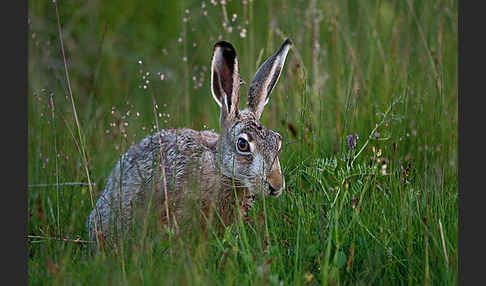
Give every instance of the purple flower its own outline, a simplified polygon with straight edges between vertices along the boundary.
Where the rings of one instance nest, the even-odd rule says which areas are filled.
[[[358,135],[348,135],[347,138],[347,145],[349,150],[353,150],[355,149],[357,144],[357,139],[358,141],[359,137]]]
[[[377,140],[380,136],[380,133],[379,132],[375,132],[374,135]]]

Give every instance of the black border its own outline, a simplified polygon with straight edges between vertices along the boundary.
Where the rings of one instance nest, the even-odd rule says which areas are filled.
[[[485,175],[482,151],[483,142],[482,135],[485,129],[483,115],[485,114],[484,105],[480,102],[485,96],[484,74],[486,45],[484,43],[484,10],[478,4],[476,8],[470,4],[482,2],[468,1],[458,1],[458,35],[459,39],[458,52],[458,73],[459,77],[458,96],[458,151],[459,155],[458,180],[458,234],[458,285],[480,285],[485,282],[475,283],[476,280],[484,282],[484,260],[483,256],[484,250],[484,242],[483,238],[485,201],[483,198],[485,189],[483,179]],[[466,2],[469,8],[464,7]],[[464,23],[468,23],[467,28]]]
[[[27,96],[28,84],[27,69],[28,51],[27,47],[28,27],[28,1],[11,1],[4,3],[1,16],[2,38],[2,56],[4,65],[2,71],[2,100],[3,98],[1,115],[2,125],[2,163],[3,167],[2,190],[2,198],[3,202],[0,213],[3,222],[1,235],[2,241],[2,281],[6,284],[20,285],[28,283],[27,268],[27,174]]]

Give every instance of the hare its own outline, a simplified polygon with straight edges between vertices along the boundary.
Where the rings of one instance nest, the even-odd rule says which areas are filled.
[[[142,215],[160,215],[160,221],[176,224],[178,219],[182,214],[182,205],[187,198],[194,198],[200,202],[201,211],[216,210],[224,224],[231,224],[238,211],[244,216],[258,193],[278,197],[286,186],[278,157],[282,144],[282,137],[277,133],[262,126],[259,120],[270,94],[280,75],[287,55],[292,43],[288,38],[276,52],[265,61],[257,71],[248,89],[247,107],[243,110],[239,111],[240,87],[239,65],[234,47],[226,41],[217,42],[214,47],[211,63],[211,94],[220,108],[221,135],[210,131],[195,131],[187,128],[181,129],[162,130],[142,140],[139,144],[133,145],[119,160],[108,178],[105,188],[90,215],[87,224],[90,240],[103,239],[126,233],[131,222]]]

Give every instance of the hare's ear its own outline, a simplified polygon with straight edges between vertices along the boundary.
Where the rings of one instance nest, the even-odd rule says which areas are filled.
[[[221,108],[221,119],[223,120],[233,118],[237,115],[238,111],[239,94],[240,82],[238,62],[235,50],[231,44],[225,41],[221,41],[216,43],[213,50],[213,55],[211,65],[211,90],[213,97]]]
[[[277,51],[263,63],[257,71],[249,87],[248,94],[248,109],[255,114],[256,118],[260,118],[264,107],[268,102],[270,94],[280,75],[287,55],[292,43],[288,38]]]

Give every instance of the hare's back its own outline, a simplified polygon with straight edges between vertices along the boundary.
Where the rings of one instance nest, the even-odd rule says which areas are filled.
[[[90,238],[94,240],[94,219],[98,217],[98,223],[102,228],[105,235],[112,232],[110,222],[114,218],[118,218],[120,214],[125,220],[125,224],[131,220],[131,209],[134,204],[143,205],[150,195],[151,191],[161,187],[162,173],[165,177],[167,190],[171,193],[181,191],[190,179],[198,177],[199,183],[212,184],[214,180],[209,179],[215,168],[214,161],[219,135],[211,131],[197,131],[190,129],[167,129],[148,136],[129,148],[127,152],[119,159],[106,182],[104,190],[91,213],[88,221]],[[158,195],[154,199],[159,200]]]

